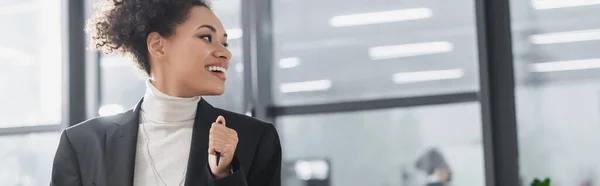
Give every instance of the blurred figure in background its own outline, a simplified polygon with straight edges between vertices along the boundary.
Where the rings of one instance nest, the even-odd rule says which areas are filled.
[[[435,148],[431,148],[431,149],[417,159],[416,164],[415,163],[416,168],[426,173],[426,186],[447,186],[451,180],[452,173],[442,153]]]

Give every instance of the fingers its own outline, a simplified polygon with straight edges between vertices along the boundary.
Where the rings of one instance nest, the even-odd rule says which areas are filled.
[[[238,138],[237,133],[236,131],[221,124],[215,123],[213,123],[210,129],[209,134],[209,135],[213,135],[216,137],[221,136],[227,138],[236,139]]]
[[[227,143],[216,141],[211,141],[209,144],[208,153],[212,155],[216,155],[217,152],[219,152],[221,157],[228,157],[234,154],[235,152],[236,145],[234,144]]]
[[[224,117],[222,116],[218,116],[215,122],[216,123],[220,123],[224,125],[225,126],[226,126],[226,122]]]
[[[233,154],[236,148],[238,141],[238,135],[236,131],[230,128],[226,127],[225,120],[223,116],[219,116],[214,123],[212,123],[209,133],[209,146],[208,153],[215,156],[217,152],[221,153],[221,157],[227,157]]]
[[[209,142],[215,141],[216,142],[228,143],[237,144],[238,140],[237,141],[237,136],[236,134],[232,134],[228,132],[212,132],[210,133],[209,134]]]
[[[228,156],[231,154],[233,154],[233,150],[235,149],[235,145],[227,143],[215,141],[213,141],[209,143],[209,154],[216,155],[216,151],[217,152],[221,153],[221,156]]]
[[[214,145],[210,145],[209,143],[208,153],[211,155],[216,155],[217,152],[215,148],[214,149]]]

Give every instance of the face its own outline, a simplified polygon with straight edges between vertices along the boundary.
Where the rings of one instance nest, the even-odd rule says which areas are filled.
[[[188,19],[175,27],[174,34],[166,38],[160,37],[160,47],[161,53],[158,62],[151,62],[152,74],[160,77],[154,77],[159,83],[168,84],[163,86],[171,92],[176,91],[179,96],[220,95],[224,93],[224,86],[226,79],[226,72],[229,66],[229,61],[231,57],[231,53],[227,48],[227,35],[221,22],[212,11],[205,7],[199,6],[194,6],[189,12]],[[149,49],[152,44],[149,38]]]

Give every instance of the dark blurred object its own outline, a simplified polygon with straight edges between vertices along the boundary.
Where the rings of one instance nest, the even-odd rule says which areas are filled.
[[[426,185],[428,186],[444,186],[451,181],[451,177],[452,173],[449,166],[448,166],[442,153],[435,148],[432,148],[429,150],[419,158],[417,159],[415,167],[427,173],[428,177],[434,176],[437,180],[427,180],[431,182]]]
[[[593,186],[594,185],[592,180],[585,180],[581,182],[580,185],[581,186]]]
[[[550,178],[546,178],[543,180],[541,180],[537,178],[536,179],[535,178],[531,184],[531,186],[549,186],[551,185],[551,181]]]

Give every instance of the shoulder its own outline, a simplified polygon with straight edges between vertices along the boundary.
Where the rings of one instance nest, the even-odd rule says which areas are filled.
[[[95,117],[79,123],[67,128],[63,131],[63,135],[67,135],[70,140],[73,141],[86,140],[91,138],[95,138],[100,139],[104,137],[105,132],[109,129],[117,127],[117,125],[115,121],[125,113],[120,114],[105,116]]]

